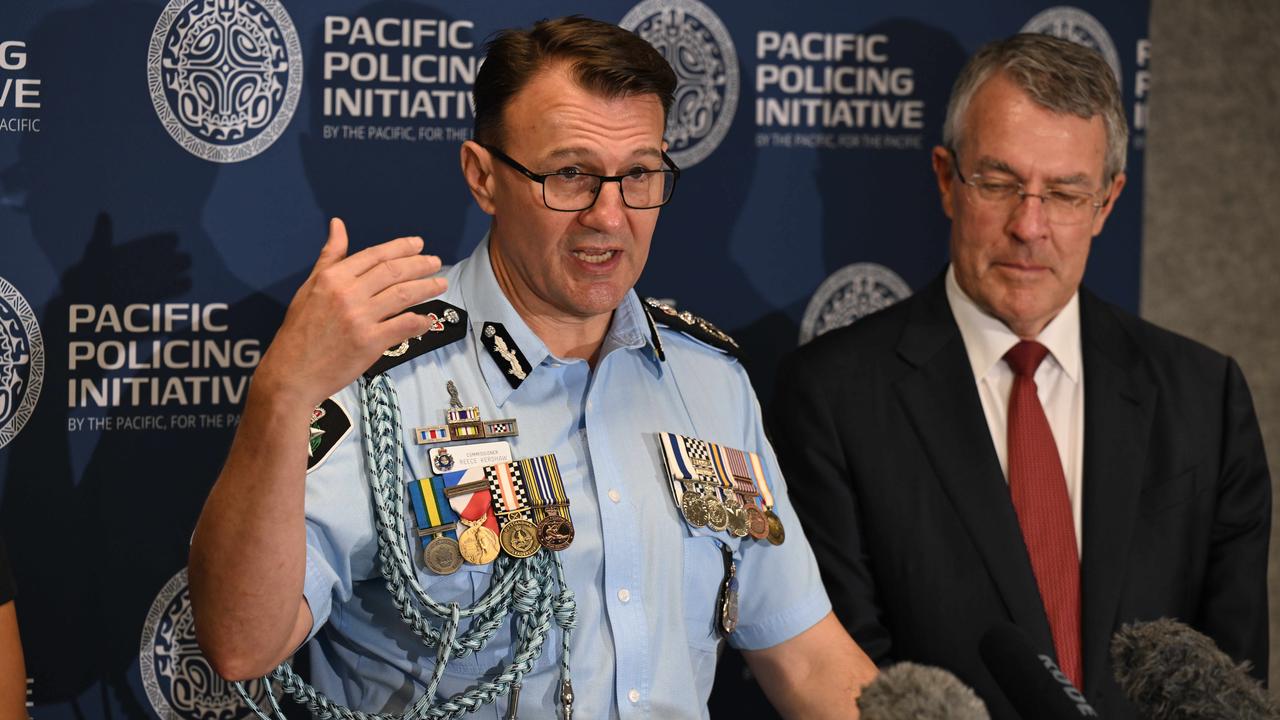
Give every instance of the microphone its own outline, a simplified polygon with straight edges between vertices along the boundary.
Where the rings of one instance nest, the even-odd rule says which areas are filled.
[[[986,707],[973,691],[952,674],[944,669],[907,662],[901,662],[880,672],[876,678],[863,689],[857,703],[862,720],[991,720]]]
[[[1137,622],[1123,626],[1112,638],[1111,653],[1115,678],[1125,695],[1140,713],[1150,720],[1274,720],[1280,717],[1280,705],[1268,695],[1259,682],[1247,674],[1249,662],[1238,665],[1209,638],[1180,622],[1170,619],[1160,619],[1150,622]]]
[[[983,662],[1009,701],[1023,718],[1042,720],[1075,720],[1101,717],[1061,670],[1051,656],[1036,650],[1024,632],[1012,623],[999,623],[990,628],[981,639],[979,649]]]

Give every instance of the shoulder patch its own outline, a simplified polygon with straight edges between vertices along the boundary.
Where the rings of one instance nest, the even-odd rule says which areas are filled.
[[[320,466],[332,453],[337,446],[351,431],[352,423],[344,408],[332,398],[328,398],[313,409],[309,435],[307,473]]]
[[[741,358],[741,349],[734,339],[706,320],[687,311],[678,311],[674,308],[653,298],[645,298],[644,307],[654,324],[670,327],[736,358]]]
[[[467,329],[467,314],[465,310],[440,300],[432,300],[410,308],[405,312],[412,311],[424,316],[433,323],[427,332],[422,335],[408,338],[397,346],[387,349],[364,374],[369,380],[386,371],[421,355],[453,343],[465,337]]]

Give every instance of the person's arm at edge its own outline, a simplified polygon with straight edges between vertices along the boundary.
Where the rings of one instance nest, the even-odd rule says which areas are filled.
[[[849,358],[838,374],[823,357],[801,349],[785,356],[778,369],[774,397],[763,419],[781,470],[788,481],[788,497],[805,530],[837,618],[861,649],[877,663],[887,662],[892,642],[886,627],[880,623],[879,594],[863,551],[864,541],[858,521],[859,509],[851,478],[852,472],[840,428],[844,412],[866,412],[863,408],[842,407],[840,403],[848,400],[841,384],[860,371]]]
[[[1217,481],[1216,515],[1199,614],[1192,624],[1214,639],[1221,648],[1238,661],[1250,661],[1251,673],[1264,683],[1268,674],[1268,626],[1267,572],[1272,510],[1272,485],[1260,428],[1247,384],[1241,370],[1234,360],[1228,358],[1226,366],[1222,461],[1221,474]]]
[[[877,669],[870,659],[858,646],[833,614],[829,612],[821,621],[798,635],[777,645],[763,649],[742,651],[743,656],[772,704],[783,717],[810,720],[858,718],[856,701],[863,687],[875,678]]]
[[[198,642],[217,673],[237,681],[266,675],[308,636],[314,619],[303,595],[306,564],[305,493],[306,452],[303,440],[313,407],[355,379],[385,348],[428,329],[425,318],[402,310],[444,291],[444,279],[426,277],[439,270],[439,258],[421,255],[421,238],[400,238],[348,256],[345,226],[335,219],[314,269],[293,299],[280,329],[254,375],[246,405],[227,460],[205,504],[192,539],[189,567],[190,589]]]
[[[0,717],[11,718],[27,718],[26,703],[26,675],[24,658],[18,627],[15,602],[11,601],[0,605]]]

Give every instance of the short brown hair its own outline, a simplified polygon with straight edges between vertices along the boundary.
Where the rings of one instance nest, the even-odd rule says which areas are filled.
[[[478,142],[501,146],[503,139],[503,114],[511,99],[540,71],[557,61],[568,61],[573,78],[583,88],[609,98],[636,95],[656,95],[662,104],[665,118],[673,102],[677,79],[668,62],[653,46],[633,33],[615,25],[575,15],[562,18],[538,21],[530,29],[510,29],[501,31],[487,43],[487,56],[477,75],[473,90],[474,136]]]
[[[943,133],[943,143],[956,151],[963,138],[965,114],[974,93],[987,80],[998,72],[1010,79],[1036,103],[1054,112],[1071,114],[1087,120],[1100,114],[1104,123],[1107,144],[1104,173],[1107,182],[1125,169],[1128,128],[1117,82],[1113,71],[1099,53],[1081,45],[1047,35],[1024,33],[985,45],[966,63],[955,83],[947,110]]]

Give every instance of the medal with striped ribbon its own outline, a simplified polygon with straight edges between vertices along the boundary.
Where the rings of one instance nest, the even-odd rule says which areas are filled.
[[[733,535],[740,538],[748,536],[748,525],[747,514],[741,496],[737,493],[733,474],[730,469],[727,454],[728,448],[715,444],[711,444],[713,461],[720,486],[718,490],[724,499],[727,517],[727,529]]]
[[[780,545],[785,541],[785,530],[780,519],[773,510],[774,499],[769,487],[758,453],[752,452],[748,454],[750,465],[759,490],[761,499],[765,508],[764,512],[767,522],[767,539],[771,544]]]
[[[436,574],[447,575],[457,571],[463,562],[457,540],[450,536],[457,528],[457,516],[444,497],[442,480],[437,478],[415,480],[409,483],[410,496],[418,526],[417,535],[424,546],[423,559],[427,567]]]
[[[768,521],[762,509],[760,494],[752,477],[748,458],[743,451],[732,448],[726,448],[727,463],[733,476],[735,491],[742,500],[745,507],[748,534],[755,539],[765,539],[768,534]]]
[[[675,501],[690,526],[701,527],[707,525],[707,510],[705,498],[701,491],[700,481],[694,473],[692,460],[688,456],[682,441],[683,437],[672,433],[659,433],[660,444],[668,474],[668,479]]]
[[[519,465],[530,499],[538,540],[543,547],[555,551],[566,549],[574,539],[574,531],[569,512],[569,503],[558,468],[554,454],[519,460]]]

